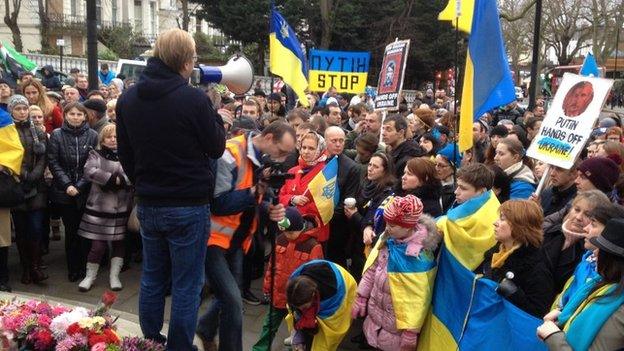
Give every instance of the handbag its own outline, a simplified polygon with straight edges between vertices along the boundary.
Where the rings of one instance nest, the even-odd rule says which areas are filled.
[[[17,206],[25,202],[25,195],[21,185],[17,178],[16,178],[6,170],[0,167],[0,208],[9,208]]]

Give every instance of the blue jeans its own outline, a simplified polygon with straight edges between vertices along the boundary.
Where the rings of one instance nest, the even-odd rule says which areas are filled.
[[[241,248],[226,250],[216,246],[209,246],[207,250],[205,266],[207,278],[211,288],[214,293],[214,297],[206,313],[200,318],[197,328],[197,333],[205,340],[212,341],[219,331],[219,351],[242,351],[242,301],[241,292],[243,264],[243,252]]]
[[[146,338],[165,341],[160,333],[163,325],[166,289],[170,283],[172,299],[167,344],[167,350],[185,351],[194,349],[193,344],[198,309],[200,304],[200,295],[204,282],[203,264],[205,260],[207,236],[210,228],[210,209],[209,205],[190,207],[154,207],[138,205],[137,214],[140,224],[143,247],[143,265],[139,301],[139,316],[141,329]]]

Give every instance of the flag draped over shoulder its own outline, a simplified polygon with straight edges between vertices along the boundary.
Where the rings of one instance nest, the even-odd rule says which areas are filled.
[[[305,93],[306,88],[308,87],[306,58],[302,51],[301,46],[293,30],[279,12],[274,8],[271,9],[271,17],[269,39],[269,66],[272,73],[280,76],[285,83],[289,85],[297,95],[301,104],[307,107],[308,103]]]
[[[497,2],[493,0],[467,0],[461,2],[461,12],[459,20],[459,29],[469,32],[468,46],[464,76],[460,114],[459,133],[459,145],[460,151],[468,150],[473,144],[472,123],[489,110],[506,104],[515,100],[515,92],[503,40],[497,6]],[[451,1],[439,16],[439,20],[452,20],[454,25],[455,13],[451,11],[459,0]],[[470,30],[466,31],[468,19],[472,20]]]
[[[536,328],[541,324],[540,320],[522,311],[495,292],[497,283],[476,275],[472,272],[481,264],[486,251],[495,245],[494,230],[493,224],[498,217],[499,201],[491,190],[452,209],[437,221],[438,229],[444,234],[444,242],[441,249],[430,311],[418,341],[418,350],[546,350],[545,345],[536,337]]]
[[[6,71],[10,72],[14,79],[18,79],[21,73],[26,71],[30,72],[34,74],[36,70],[37,66],[34,62],[30,61],[29,59],[18,52],[11,46],[4,42],[0,42],[0,59]]]
[[[340,190],[337,182],[338,162],[338,157],[333,157],[317,175],[312,179],[308,185],[308,191],[311,199],[317,209],[318,213],[323,225],[328,225],[334,214],[334,210],[338,204],[340,196]]]
[[[4,110],[0,109],[0,165],[9,169],[14,173],[18,175],[20,174],[24,150],[14,123],[10,115]]]

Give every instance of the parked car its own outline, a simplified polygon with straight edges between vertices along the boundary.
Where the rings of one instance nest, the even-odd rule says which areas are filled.
[[[524,98],[524,94],[522,88],[517,86],[515,88],[515,95],[517,100],[520,100]]]

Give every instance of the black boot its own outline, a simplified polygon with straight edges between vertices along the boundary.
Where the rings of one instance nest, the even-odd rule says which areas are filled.
[[[31,255],[28,243],[23,240],[18,238],[16,245],[18,249],[19,256],[22,269],[21,283],[25,285],[29,285],[32,281],[30,273],[30,269],[32,263],[30,255]]]
[[[34,283],[38,283],[49,278],[49,276],[42,271],[39,264],[41,257],[41,248],[40,244],[37,240],[36,242],[29,242],[29,251],[31,260],[30,265],[30,275],[31,279]]]
[[[12,290],[9,284],[8,258],[8,247],[0,247],[0,291],[11,292]]]

